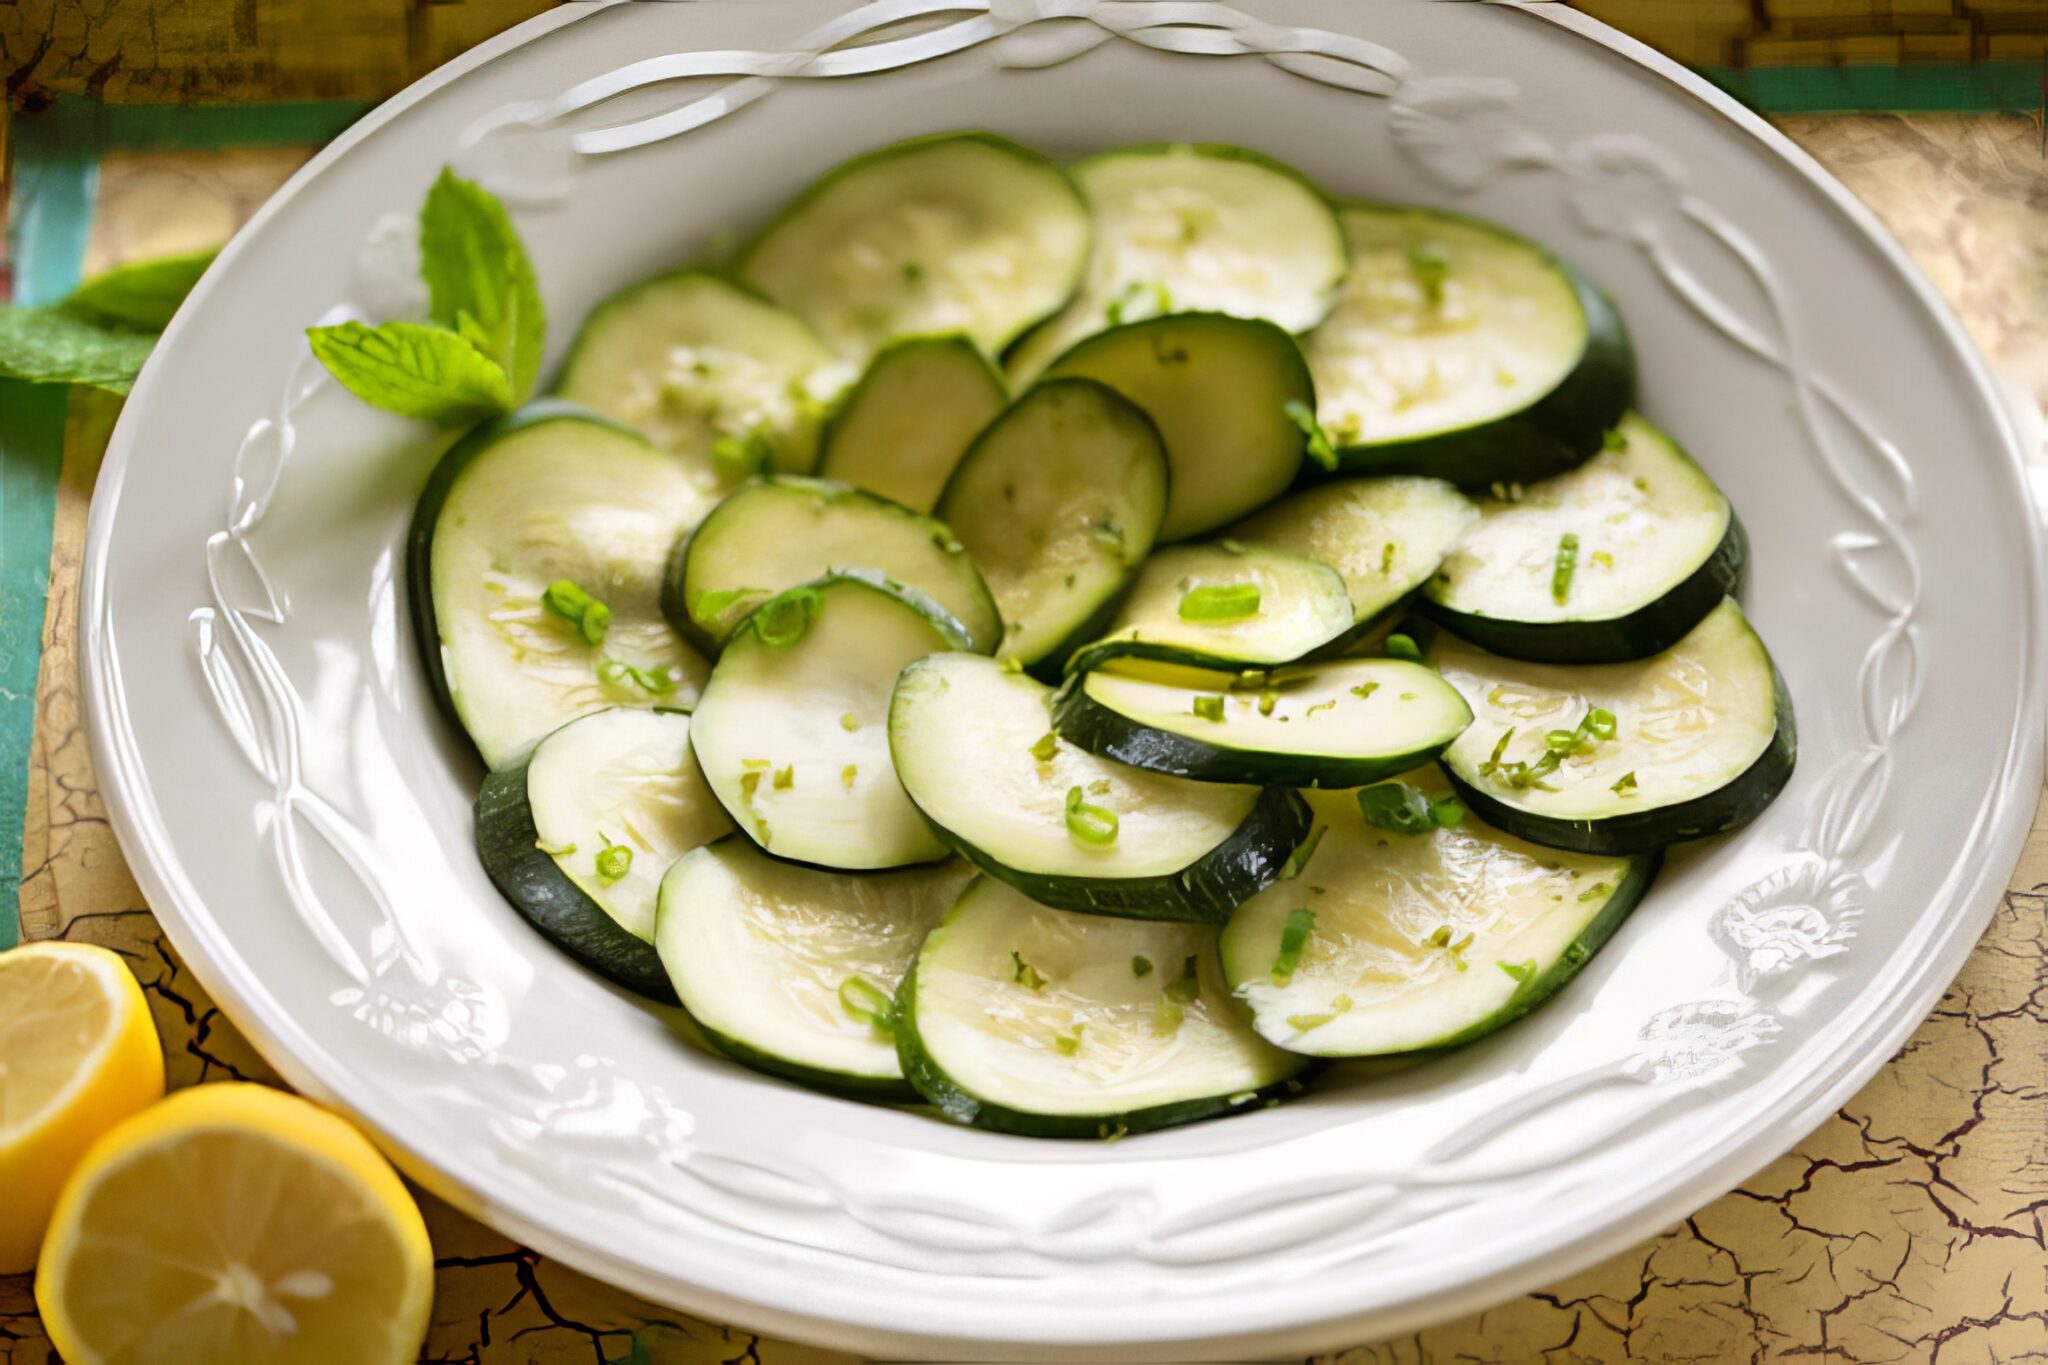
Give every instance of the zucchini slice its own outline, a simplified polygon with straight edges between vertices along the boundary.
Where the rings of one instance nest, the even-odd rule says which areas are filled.
[[[832,868],[865,870],[936,861],[948,850],[919,817],[891,766],[888,707],[896,676],[907,664],[939,651],[965,649],[965,634],[936,605],[867,577],[841,573],[779,594],[756,609],[730,637],[696,708],[691,740],[711,787],[741,830],[776,856]]]
[[[1732,599],[1724,599],[1683,639],[1664,653],[1633,663],[1566,667],[1506,660],[1444,636],[1433,647],[1434,661],[1476,712],[1475,723],[1445,752],[1442,762],[1463,801],[1492,825],[1533,842],[1588,852],[1626,854],[1742,828],[1765,809],[1789,780],[1796,756],[1796,727],[1790,698],[1763,644]],[[1584,732],[1589,708],[1601,708],[1614,716],[1615,736],[1605,741]],[[1544,757],[1551,733],[1576,742],[1554,765]]]
[[[1194,782],[1153,774],[1096,757],[1060,740],[1052,731],[1049,688],[992,660],[968,654],[940,654],[910,665],[898,682],[890,710],[890,745],[904,789],[935,828],[966,858],[1045,905],[1106,915],[1221,923],[1239,902],[1273,881],[1307,830],[1306,808],[1291,790]]]
[[[1286,332],[1301,333],[1321,322],[1336,299],[1349,264],[1344,235],[1330,204],[1312,182],[1278,161],[1242,148],[1216,144],[1155,144],[1123,148],[1082,159],[1070,168],[1095,217],[1096,241],[1085,283],[1067,308],[1021,341],[1010,361],[1011,374],[1028,380],[1079,340],[1119,323],[1172,312],[1210,312],[1271,320]]]
[[[736,836],[696,849],[676,861],[661,880],[654,943],[679,999],[713,1045],[742,1064],[828,1092],[889,1101],[915,1101],[899,1066],[891,1021],[891,1001],[923,941],[974,873],[959,860],[887,873],[855,874],[827,872],[772,859]]]
[[[766,469],[805,474],[815,466],[826,407],[853,376],[804,322],[742,285],[703,269],[686,269],[655,277],[611,296],[593,311],[574,342],[557,387],[560,394],[644,433],[654,444],[680,457],[707,488],[719,488]]]
[[[903,1072],[918,1091],[954,1121],[1000,1132],[1043,1137],[1109,1139],[1259,1107],[1299,1091],[1305,1060],[1260,1041],[1240,1016],[1215,958],[1216,930],[1205,926],[1109,919],[1052,909],[989,877],[975,880],[926,940],[899,994],[897,1037]]]
[[[1455,487],[1441,480],[1409,475],[1340,480],[1299,491],[1231,526],[1225,534],[1232,540],[1284,550],[1331,566],[1344,580],[1357,626],[1368,626],[1427,582],[1475,520],[1479,512]]]
[[[947,481],[976,436],[1003,410],[1008,398],[1002,375],[969,338],[955,335],[908,337],[883,348],[841,403],[826,430],[818,470],[823,476],[860,486],[920,512],[932,511]]]
[[[1125,395],[1151,418],[1165,444],[1171,478],[1161,541],[1183,540],[1215,529],[1261,506],[1286,490],[1299,473],[1305,453],[1305,435],[1288,416],[1290,403],[1312,408],[1314,398],[1308,371],[1293,337],[1272,323],[1212,314],[1180,314],[1120,326],[1080,342],[1047,369],[1047,377],[1091,378]]]
[[[1432,669],[1398,659],[1340,660],[1243,674],[1156,664],[1092,670],[1061,692],[1053,709],[1059,735],[1092,753],[1140,768],[1205,781],[1335,788],[1357,787],[1410,769],[1436,756],[1471,723],[1471,713],[1461,696]]]
[[[1078,287],[1090,252],[1091,222],[1086,202],[1067,175],[1041,155],[988,132],[961,132],[911,139],[859,156],[828,172],[794,200],[745,249],[739,267],[744,277],[812,324],[836,351],[860,363],[897,336],[951,331],[963,332],[988,354],[998,354],[1013,338],[1060,308]]]
[[[781,591],[843,569],[871,569],[930,597],[967,630],[973,649],[991,652],[1003,633],[996,604],[966,551],[944,524],[884,498],[842,483],[782,476],[747,485],[723,499],[676,550],[664,588],[664,610],[685,636],[714,651],[751,610]]]
[[[703,659],[673,633],[659,610],[663,565],[678,535],[702,517],[710,501],[681,468],[635,434],[578,407],[545,400],[479,426],[440,459],[420,496],[408,536],[408,585],[415,633],[437,703],[468,734],[487,767],[517,764],[538,740],[571,719],[612,705],[689,706],[709,670]],[[566,615],[547,606],[552,586],[565,581],[605,606],[606,618]]]
[[[1745,534],[1730,504],[1713,482],[1669,437],[1633,413],[1624,418],[1605,448],[1577,469],[1528,487],[1516,501],[1482,501],[1479,518],[1426,589],[1423,609],[1446,628],[1491,652],[1534,661],[1600,663],[1640,659],[1673,646],[1742,583],[1746,554]]]
[[[475,836],[482,865],[500,891],[535,928],[587,967],[643,995],[672,1003],[675,995],[653,947],[657,894],[665,870],[683,853],[731,832],[731,823],[706,784],[690,750],[691,717],[681,712],[614,708],[573,720],[542,739],[524,762],[487,776],[477,797]]]
[[[1343,639],[1353,625],[1351,602],[1340,574],[1325,564],[1267,547],[1222,543],[1173,547],[1154,554],[1144,563],[1105,635],[1079,649],[1068,661],[1069,673],[1094,668],[1114,658],[1136,658],[1198,666],[1268,666],[1289,663]]]
[[[1245,902],[1221,935],[1222,962],[1236,997],[1248,1007],[1258,1035],[1286,1050],[1327,1057],[1371,1056],[1453,1046],[1480,1037],[1526,1014],[1563,987],[1619,927],[1655,876],[1662,855],[1598,856],[1536,847],[1467,816],[1454,826],[1407,834],[1367,824],[1353,793],[1315,793],[1308,797],[1322,833],[1299,875]],[[1439,774],[1424,770],[1405,779],[1426,798],[1440,799],[1448,789]]]
[[[1596,450],[1633,400],[1636,367],[1627,333],[1611,302],[1583,275],[1526,240],[1487,223],[1417,208],[1354,204],[1340,212],[1352,256],[1352,271],[1337,306],[1304,342],[1319,399],[1318,417],[1345,468],[1359,472],[1429,474],[1471,488],[1541,479],[1570,469]]]
[[[999,655],[1030,666],[1046,661],[1056,668],[1071,650],[1103,628],[1117,596],[1152,548],[1167,499],[1167,460],[1156,430],[1144,413],[1109,388],[1081,379],[1042,383],[1020,398],[980,436],[947,485],[938,510],[982,571],[1006,623]]]

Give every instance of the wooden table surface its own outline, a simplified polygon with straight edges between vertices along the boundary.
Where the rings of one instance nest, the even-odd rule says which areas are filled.
[[[1779,1161],[1679,1225],[1586,1272],[1462,1321],[1332,1356],[1340,1362],[1586,1362],[1769,1361],[1985,1363],[2048,1360],[2048,832],[2040,816],[1991,929],[1933,1015],[1872,1083]],[[179,962],[130,879],[97,794],[79,718],[75,665],[76,589],[87,502],[114,403],[86,394],[73,402],[55,536],[22,889],[24,933],[101,943],[126,955],[144,985],[165,1043],[172,1084],[273,1076]],[[2048,171],[2035,122],[2023,118],[1849,117],[1786,119],[1782,124],[1881,215],[1955,306],[1996,368],[2048,407]],[[491,1365],[521,1362],[815,1363],[847,1357],[761,1338],[648,1305],[545,1260],[423,1196],[438,1258],[439,1292],[423,1360]],[[307,155],[306,150],[113,156],[105,163],[88,269],[221,240]],[[24,1278],[0,1278],[0,1364],[54,1361]]]

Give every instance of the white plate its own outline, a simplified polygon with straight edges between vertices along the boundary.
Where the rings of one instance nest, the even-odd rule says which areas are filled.
[[[92,750],[122,843],[160,919],[201,978],[287,1079],[359,1116],[422,1183],[536,1248],[648,1296],[770,1332],[874,1352],[1149,1358],[1309,1350],[1414,1327],[1570,1272],[1684,1215],[1783,1151],[1881,1065],[1959,967],[2015,860],[2041,778],[2038,552],[2007,421],[1957,326],[1864,211],[1762,123],[1664,61],[1569,11],[1394,0],[1246,0],[1259,22],[1213,5],[1019,0],[959,4],[937,32],[807,61],[834,0],[706,0],[553,11],[453,63],[363,120],[289,184],[226,251],[164,337],[121,418],[91,513],[82,631]],[[1751,608],[1797,698],[1802,754],[1786,795],[1747,833],[1676,855],[1647,902],[1570,990],[1525,1023],[1469,1049],[1392,1071],[1333,1075],[1299,1104],[1114,1145],[1031,1143],[812,1095],[678,1045],[663,1017],[606,988],[535,937],[491,889],[471,852],[469,804],[480,773],[430,705],[404,619],[401,537],[437,438],[353,403],[307,361],[301,328],[346,313],[388,317],[414,307],[410,216],[444,160],[512,195],[546,287],[556,356],[597,297],[755,222],[819,169],[899,135],[985,125],[1061,154],[1154,138],[1236,141],[1282,156],[1339,191],[1444,205],[1503,220],[1577,259],[1616,294],[1637,339],[1646,413],[1673,430],[1721,481],[1747,520],[1754,556]],[[893,0],[841,20],[829,39],[932,5]],[[564,115],[587,95],[696,72]]]

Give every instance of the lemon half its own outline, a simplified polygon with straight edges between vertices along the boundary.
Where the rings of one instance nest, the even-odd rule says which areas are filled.
[[[103,1132],[158,1099],[164,1091],[164,1070],[158,1037],[140,987],[121,957],[104,949],[82,944],[43,941],[0,953],[0,1275],[30,1271],[63,1181]]]
[[[364,1137],[346,1122],[297,1097],[256,1085],[219,1084],[179,1092],[107,1133],[89,1152],[57,1204],[38,1267],[35,1297],[51,1340],[70,1365],[147,1362],[151,1365],[330,1365],[375,1365],[412,1361],[427,1328],[433,1288],[432,1255],[423,1219],[401,1180]]]

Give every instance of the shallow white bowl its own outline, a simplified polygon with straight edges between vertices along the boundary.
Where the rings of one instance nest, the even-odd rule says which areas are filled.
[[[651,1297],[771,1332],[875,1352],[1155,1359],[1316,1349],[1420,1325],[1574,1270],[1694,1209],[1785,1149],[1872,1073],[1933,1004],[1981,929],[2017,853],[2041,778],[2038,550],[2006,418],[1955,323],[1864,212],[1779,136],[1692,77],[1568,10],[1395,0],[1246,0],[1243,14],[1208,4],[986,0],[822,59],[810,54],[929,5],[895,0],[844,17],[840,0],[702,0],[553,11],[460,59],[363,120],[288,185],[226,251],[165,336],[121,418],[92,510],[81,629],[92,748],[121,841],[159,917],[202,980],[289,1081],[356,1114],[424,1185],[545,1252]],[[469,846],[476,766],[431,707],[403,616],[401,534],[440,438],[354,404],[308,361],[300,329],[341,315],[395,316],[415,307],[410,215],[448,160],[512,197],[547,290],[555,355],[604,291],[708,250],[838,159],[908,133],[987,126],[1060,154],[1155,138],[1235,141],[1284,157],[1339,192],[1442,205],[1503,220],[1581,262],[1617,296],[1638,343],[1646,413],[1675,432],[1726,487],[1751,531],[1752,611],[1797,698],[1802,755],[1786,795],[1744,835],[1682,852],[1615,941],[1557,1001],[1504,1035],[1403,1068],[1333,1074],[1299,1104],[1114,1145],[1031,1143],[816,1096],[679,1045],[665,1017],[611,990],[544,945],[491,890]]]

